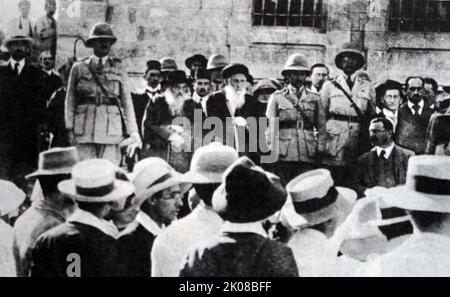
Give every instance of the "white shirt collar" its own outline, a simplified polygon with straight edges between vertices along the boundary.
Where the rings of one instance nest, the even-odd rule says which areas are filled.
[[[373,151],[376,151],[378,158],[380,155],[383,150],[385,151],[385,155],[384,158],[387,159],[388,159],[395,145],[393,142],[389,147],[385,148],[380,148],[382,147],[377,146],[373,148]]]
[[[140,224],[148,231],[152,234],[156,236],[158,236],[162,231],[164,227],[162,228],[149,216],[145,213],[141,211],[137,214],[136,219],[136,221]]]
[[[116,239],[118,238],[120,233],[116,226],[112,223],[105,220],[101,219],[90,213],[81,209],[77,209],[67,220],[69,222],[75,222],[91,226]]]
[[[91,57],[95,64],[98,64],[100,59],[100,57],[95,56],[97,55],[92,55],[92,57]],[[106,56],[101,58],[102,60],[102,65],[104,66],[108,60],[109,59],[109,55]]]
[[[262,222],[244,223],[234,223],[227,221],[225,221],[221,229],[222,234],[223,233],[254,233],[262,236],[267,238],[268,236],[262,225]]]
[[[424,104],[424,100],[422,99],[418,104],[420,108],[418,112],[419,114],[420,115],[421,115],[423,110]],[[414,102],[413,104],[412,102],[408,100],[407,105],[408,103],[408,106],[412,112],[414,115],[415,113],[415,111],[413,107],[414,106]]]
[[[205,97],[201,97],[196,93],[198,92],[194,92],[192,98],[194,102],[199,103],[202,105],[202,109],[205,114],[206,114],[207,110],[207,102],[209,98],[209,95],[203,96]]]
[[[161,91],[161,86],[159,83],[158,86],[155,88],[152,87],[148,85],[146,86],[145,90],[148,91],[152,92],[152,93]]]
[[[19,75],[22,71],[22,70],[25,65],[25,59],[20,60],[22,61],[17,61],[12,58],[11,57],[9,61],[10,67],[14,70],[16,63],[19,63]]]
[[[53,69],[49,70],[49,71],[42,69],[42,71],[43,71],[49,75],[50,76],[53,74],[57,76],[59,76],[59,74]]]
[[[397,110],[394,112],[388,109],[384,108],[383,109],[382,111],[385,116],[393,118],[396,118],[398,114],[398,110]]]

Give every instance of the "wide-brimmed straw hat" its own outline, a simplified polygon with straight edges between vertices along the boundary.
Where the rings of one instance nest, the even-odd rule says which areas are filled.
[[[161,191],[176,185],[180,185],[182,194],[188,191],[192,184],[180,181],[181,174],[173,169],[166,161],[160,158],[149,158],[148,160],[144,159],[140,165],[135,169],[135,173],[133,179],[133,183],[135,187],[135,197],[131,203],[137,207],[140,207],[144,201]]]
[[[37,171],[26,176],[27,179],[34,178],[40,176],[47,176],[56,175],[71,174],[72,169],[75,164],[79,162],[80,159],[77,151],[75,147],[70,147],[66,148],[54,148],[40,153],[39,156],[38,167]]]
[[[35,41],[31,38],[25,36],[19,35],[13,35],[11,36],[5,40],[3,44],[5,48],[10,49],[11,44],[21,42],[25,42],[30,49],[33,46],[34,42]]]
[[[394,188],[387,189],[384,194],[384,201],[388,204],[402,209],[411,210],[432,212],[445,213],[450,213],[450,158],[447,156],[438,156],[422,155],[409,158],[406,181],[405,185],[398,186]]]
[[[227,168],[235,162],[239,157],[236,150],[219,142],[213,142],[205,146],[199,148],[195,151],[190,164],[190,170],[180,177],[182,181],[194,184],[206,184],[221,183],[222,181],[223,175]]]
[[[72,168],[72,178],[69,180],[63,181],[58,184],[58,188],[61,193],[77,201],[84,202],[94,203],[109,202],[124,199],[134,193],[134,187],[132,183],[117,179],[116,176],[119,168],[109,161],[102,159],[89,159],[79,163]]]
[[[334,182],[329,171],[325,169],[316,169],[300,175],[289,182],[286,188],[294,204],[295,212],[306,220],[310,226],[319,224],[342,215],[348,214],[357,198],[356,192],[350,189],[342,187],[334,187]]]

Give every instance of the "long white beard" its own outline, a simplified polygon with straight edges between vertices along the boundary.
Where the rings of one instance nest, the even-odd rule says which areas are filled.
[[[170,90],[166,90],[165,93],[165,98],[167,103],[168,103],[170,111],[171,111],[172,115],[176,116],[180,116],[181,114],[185,99],[185,96],[181,95],[179,96],[175,96]]]
[[[245,90],[240,91],[238,92],[232,87],[228,85],[224,88],[226,96],[226,97],[229,101],[234,113],[236,109],[240,108],[244,105],[245,101],[245,97],[246,93]]]

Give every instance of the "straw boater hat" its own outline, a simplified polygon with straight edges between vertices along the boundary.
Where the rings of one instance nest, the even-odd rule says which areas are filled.
[[[346,43],[336,56],[335,61],[336,66],[340,69],[342,69],[342,67],[341,63],[344,56],[350,54],[354,56],[358,59],[358,65],[357,69],[360,69],[364,66],[365,62],[365,58],[359,46],[354,43]]]
[[[285,76],[288,71],[304,71],[309,73],[312,71],[311,70],[304,55],[299,53],[295,53],[295,54],[290,55],[286,62],[284,67],[282,71],[282,75]]]
[[[40,176],[46,176],[57,175],[70,174],[73,166],[78,163],[80,159],[77,151],[75,147],[69,147],[67,148],[54,148],[40,153],[39,156],[38,166],[38,170],[33,173],[26,176],[27,179],[34,178]]]
[[[117,39],[113,33],[112,29],[110,25],[106,23],[96,23],[92,28],[89,36],[85,43],[87,47],[92,47],[92,42],[96,40],[102,39],[106,39],[111,40],[113,45],[117,40]]]
[[[61,193],[77,201],[93,203],[108,202],[120,200],[124,199],[131,195],[134,191],[134,186],[130,183],[116,178],[118,167],[109,161],[102,159],[91,159],[80,162],[72,168],[72,178],[69,180],[63,181],[58,184],[58,188]]]
[[[344,235],[344,239],[339,250],[344,254],[353,258],[365,261],[370,255],[383,254],[398,246],[412,234],[413,230],[411,222],[411,217],[402,210],[391,206],[384,202],[384,194],[386,188],[375,187],[377,188],[366,191],[367,197],[360,200],[356,203],[354,210],[350,216],[357,216],[358,220],[349,220],[353,223],[347,227],[348,229]],[[374,195],[369,192],[378,192]]]
[[[235,223],[248,223],[261,221],[270,217],[280,210],[286,201],[287,195],[280,182],[278,177],[256,166],[251,160],[246,157],[242,157],[231,165],[224,174],[223,183],[215,192],[212,199],[213,208],[224,220]]]
[[[356,192],[350,189],[341,187],[334,187],[334,182],[329,171],[325,169],[316,169],[300,175],[287,184],[286,188],[292,199],[296,213],[305,219],[310,226],[319,224],[342,215],[348,214],[357,198]]]
[[[425,155],[421,156],[414,156],[409,159],[407,173],[406,184],[401,186],[385,190],[384,201],[388,204],[402,209],[420,211],[444,213],[450,213],[450,158],[447,156],[434,156]]]
[[[135,197],[131,203],[137,207],[140,207],[144,201],[161,191],[176,185],[180,185],[182,194],[184,194],[191,186],[190,184],[180,181],[181,174],[174,170],[167,162],[160,158],[150,158],[147,160],[142,160],[146,163],[141,163],[138,167],[133,180],[133,183],[135,187]]]
[[[182,181],[194,184],[204,184],[221,183],[223,175],[227,168],[235,162],[239,158],[236,150],[219,142],[213,142],[205,146],[198,148],[193,155],[190,166],[190,170],[181,177]]]
[[[14,184],[11,182],[3,180],[0,180],[0,217],[7,215],[13,212],[19,208],[19,207],[24,201],[26,197],[26,194]]]

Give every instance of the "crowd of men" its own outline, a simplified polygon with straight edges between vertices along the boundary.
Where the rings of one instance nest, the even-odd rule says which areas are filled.
[[[362,50],[352,43],[345,44],[335,57],[335,66],[340,70],[336,78],[329,78],[329,67],[323,63],[312,65],[302,53],[291,54],[281,69],[282,80],[267,78],[255,81],[247,65],[229,62],[223,54],[208,57],[198,53],[186,59],[187,74],[169,57],[147,61],[144,75],[145,87],[140,90],[127,90],[127,74],[120,60],[111,56],[111,50],[117,39],[108,23],[95,24],[85,42],[93,55],[55,70],[56,40],[55,2],[46,1],[47,15],[33,26],[27,15],[31,2],[19,1],[21,16],[11,24],[10,33],[3,43],[8,57],[0,67],[0,264],[0,275],[15,276],[348,276],[450,276],[450,161],[448,157],[450,90],[430,78],[411,76],[404,83],[388,80],[377,86],[363,69],[366,62]]]

